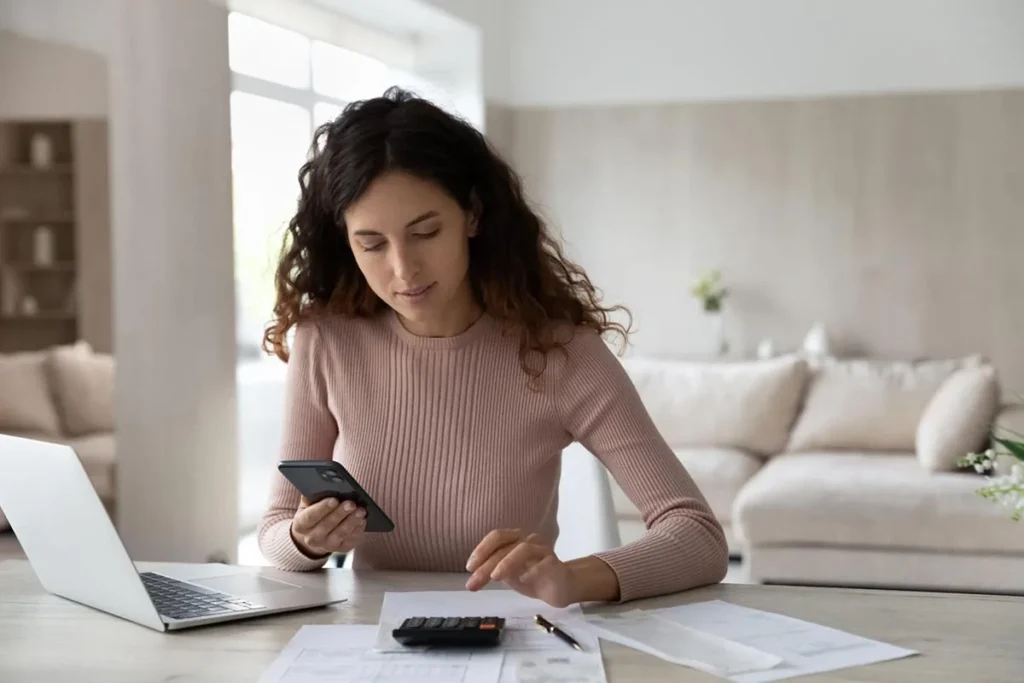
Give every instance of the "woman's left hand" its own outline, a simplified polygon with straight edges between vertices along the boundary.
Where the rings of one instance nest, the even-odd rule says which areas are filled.
[[[501,581],[514,590],[524,595],[541,600],[555,607],[562,608],[576,602],[572,593],[572,569],[555,555],[553,547],[545,542],[536,534],[529,534],[519,529],[500,529],[491,532],[481,541],[471,555],[466,567],[472,574],[466,584],[468,590],[475,591],[485,587],[491,580]]]

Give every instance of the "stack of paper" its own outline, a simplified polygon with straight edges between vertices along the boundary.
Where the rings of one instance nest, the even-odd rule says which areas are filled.
[[[598,637],[637,649],[667,661],[697,669],[737,683],[760,683],[905,657],[918,653],[804,621],[717,600],[657,610],[585,616],[578,606],[559,610],[511,591],[490,590],[478,592],[386,593],[378,625],[320,625],[301,628],[259,683],[314,683],[359,681],[373,683],[604,683],[606,678]],[[494,650],[408,650],[391,639],[391,630],[409,616],[499,616],[507,619],[502,645]],[[580,652],[534,625],[533,615],[541,614],[574,637],[584,649]]]
[[[650,612],[636,610],[627,612],[589,617],[588,622],[595,627],[601,637],[636,649],[674,663],[690,667],[725,678],[743,673],[768,670],[782,663],[782,658],[706,632],[698,630]]]
[[[300,629],[260,679],[259,683],[492,683],[499,680],[503,659],[499,652],[464,652],[456,653],[428,652],[380,654],[372,651],[377,627],[373,625],[306,625]]]
[[[507,590],[488,590],[476,592],[387,592],[382,606],[375,650],[381,653],[395,652],[404,649],[391,636],[391,631],[409,616],[501,616],[506,620],[501,648],[504,658],[498,683],[523,683],[569,681],[576,683],[602,683],[606,680],[598,638],[589,626],[579,605],[563,609],[553,608],[545,603]],[[570,634],[582,647],[582,652],[573,649],[561,640],[538,628],[532,618],[539,613]]]
[[[901,658],[919,653],[809,622],[716,600],[647,612],[627,612],[620,616],[594,616],[589,619],[602,637],[649,653],[666,660],[694,667],[739,683],[761,683]]]
[[[563,610],[553,609],[545,603],[508,591],[489,590],[478,592],[419,592],[386,594],[378,626],[322,625],[302,627],[263,676],[259,683],[316,683],[357,681],[368,683],[557,683],[561,681],[576,683],[605,683],[606,678],[598,640],[577,606]],[[475,650],[409,650],[391,638],[391,630],[409,616],[500,616],[507,620],[500,648]],[[582,652],[573,649],[561,640],[537,628],[533,620],[534,614],[542,614],[576,639],[583,648]]]

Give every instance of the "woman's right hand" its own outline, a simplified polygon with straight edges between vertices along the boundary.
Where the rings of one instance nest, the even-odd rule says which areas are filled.
[[[326,498],[312,505],[302,496],[299,506],[291,525],[291,536],[299,550],[311,557],[321,557],[334,553],[344,553],[349,552],[361,544],[364,538],[366,510],[349,501],[341,502],[334,498]]]

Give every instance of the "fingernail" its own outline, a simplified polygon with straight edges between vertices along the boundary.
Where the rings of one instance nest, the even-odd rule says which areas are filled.
[[[360,518],[361,518],[365,517],[365,513],[366,514],[364,510],[361,509],[356,512],[356,516]]]
[[[467,562],[466,567],[466,571],[472,571],[475,569],[476,561],[475,557],[471,556]]]
[[[328,502],[328,507],[333,509],[333,508],[337,507],[338,503],[339,502],[335,499],[331,498]]]
[[[350,501],[349,501],[344,504],[344,509],[347,511],[351,512],[355,507],[355,505]]]

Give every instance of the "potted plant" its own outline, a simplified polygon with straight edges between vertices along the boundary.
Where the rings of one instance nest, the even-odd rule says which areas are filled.
[[[723,303],[730,293],[729,289],[722,284],[721,272],[716,268],[702,276],[695,284],[692,289],[692,295],[698,299],[704,313],[709,316],[713,326],[714,338],[714,350],[719,356],[728,353],[729,346],[724,334],[722,315]]]
[[[991,438],[994,446],[981,453],[969,453],[958,461],[959,466],[972,468],[979,473],[989,475],[994,472],[997,459],[1002,456],[1009,456],[1018,461],[1012,464],[1010,473],[998,476],[987,476],[987,484],[977,490],[978,495],[1008,508],[1012,519],[1019,522],[1024,514],[1024,435],[1007,428],[1001,428],[994,431]]]

